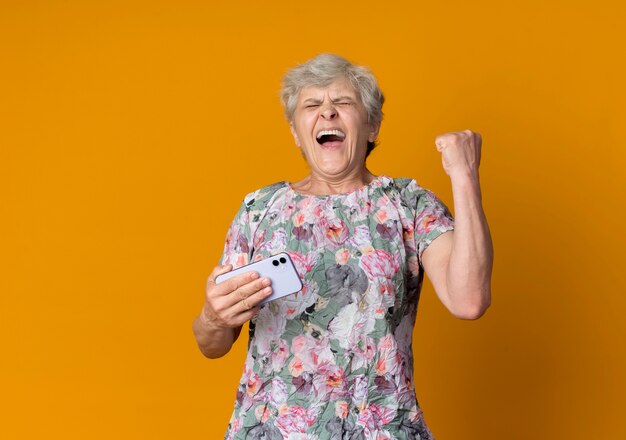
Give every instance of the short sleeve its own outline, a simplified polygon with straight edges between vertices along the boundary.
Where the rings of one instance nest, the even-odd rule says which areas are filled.
[[[263,244],[264,234],[256,236],[259,225],[264,219],[273,203],[275,196],[280,193],[280,190],[286,188],[286,182],[277,182],[247,194],[244,198],[228,230],[225,244],[222,256],[220,260],[220,264],[232,264],[234,269],[250,263],[256,251],[255,246],[259,246]]]
[[[421,187],[413,180],[405,187],[411,208],[415,206],[414,229],[414,235],[415,243],[419,264],[422,265],[422,254],[435,239],[440,235],[454,229],[454,219],[448,207],[431,191]]]
[[[251,248],[249,214],[248,206],[245,199],[231,223],[227,233],[223,252],[219,265],[231,264],[236,268],[248,264],[250,258]]]

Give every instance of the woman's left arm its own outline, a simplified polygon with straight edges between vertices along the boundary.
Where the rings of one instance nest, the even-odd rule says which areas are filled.
[[[466,130],[462,132],[447,133],[437,137],[436,142],[437,148],[442,154],[442,160],[444,169],[451,179],[455,214],[455,230],[441,235],[432,242],[422,255],[422,264],[440,299],[453,315],[462,319],[476,319],[483,315],[491,301],[491,291],[490,284],[493,261],[493,246],[486,218],[483,210],[478,170],[480,161],[482,140],[480,134]]]

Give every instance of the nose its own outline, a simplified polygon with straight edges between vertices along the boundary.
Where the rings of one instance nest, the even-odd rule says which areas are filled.
[[[327,120],[331,120],[335,118],[337,116],[337,112],[335,106],[331,103],[333,102],[327,102],[322,105],[322,106],[320,110],[321,117]]]

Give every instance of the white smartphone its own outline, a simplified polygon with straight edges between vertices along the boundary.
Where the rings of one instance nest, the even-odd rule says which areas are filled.
[[[260,277],[268,277],[271,281],[272,294],[261,301],[258,305],[261,305],[274,300],[297,292],[302,290],[303,286],[299,276],[291,259],[287,253],[283,252],[253,263],[238,268],[226,273],[216,276],[216,285],[237,275],[251,271],[256,271]]]

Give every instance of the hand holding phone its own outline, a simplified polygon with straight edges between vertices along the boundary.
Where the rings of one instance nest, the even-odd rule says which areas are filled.
[[[219,275],[215,279],[216,285],[242,273],[253,271],[257,272],[260,278],[265,277],[271,279],[272,294],[258,303],[260,305],[297,292],[302,290],[303,286],[299,276],[291,259],[287,253],[283,252],[278,254]]]

